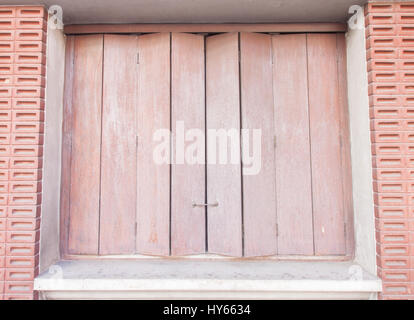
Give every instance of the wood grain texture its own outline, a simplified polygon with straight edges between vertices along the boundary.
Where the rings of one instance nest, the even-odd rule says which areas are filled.
[[[64,93],[63,112],[62,135],[61,186],[60,195],[60,210],[61,214],[60,225],[60,252],[63,254],[67,252],[68,246],[70,210],[71,169],[72,121],[72,106],[73,84],[74,45],[75,40],[75,36],[68,36],[66,40],[65,65],[65,74]]]
[[[354,224],[353,217],[354,213],[353,208],[352,177],[351,149],[350,144],[350,136],[349,115],[347,93],[347,74],[346,51],[346,42],[344,34],[337,34],[337,52],[338,70],[339,102],[341,137],[341,157],[342,173],[344,209],[344,218],[346,225],[346,255],[353,256],[354,252]]]
[[[349,122],[346,81],[346,50],[344,34],[314,34],[268,35],[242,32],[234,33],[207,36],[204,52],[204,36],[179,33],[162,33],[142,35],[73,35],[67,38],[62,155],[61,226],[61,252],[65,255],[129,254],[134,253],[165,256],[170,254],[176,256],[205,253],[207,244],[209,253],[240,257],[287,255],[352,256],[354,252],[352,187]],[[156,129],[170,129],[177,134],[177,121],[182,121],[185,129],[234,129],[240,135],[240,126],[245,129],[261,129],[261,171],[256,175],[240,175],[247,170],[240,163],[223,165],[155,164],[152,154],[159,142],[152,139]],[[193,207],[193,203],[217,202],[219,207]],[[199,25],[186,30],[205,30],[209,25]],[[252,155],[252,134],[250,130],[250,150],[243,150]],[[172,156],[177,161],[176,147],[175,143]],[[230,30],[232,26],[214,26]],[[194,142],[186,141],[185,146],[189,146]],[[241,52],[239,68],[239,44]]]
[[[141,254],[158,255],[169,255],[170,245],[170,167],[169,163],[159,164],[154,163],[153,155],[156,145],[161,143],[153,140],[153,135],[157,129],[170,129],[170,33],[144,35],[138,37],[139,57],[139,70],[137,115],[138,141],[137,167],[138,171],[137,182],[138,186],[137,201],[137,233],[136,244],[137,252]]]
[[[207,156],[215,154],[215,164],[207,164],[207,193],[208,203],[218,202],[220,206],[207,208],[208,218],[207,230],[208,234],[208,249],[209,253],[237,256],[242,256],[242,220],[241,185],[240,140],[240,103],[239,90],[238,33],[230,33],[207,37],[206,42],[206,104],[207,130],[213,129],[218,130],[230,130],[231,134],[235,133],[235,137],[227,138],[227,164],[219,164],[220,151],[218,138],[211,141],[207,138]],[[234,145],[237,150],[237,162],[231,162],[231,149]],[[237,141],[232,145],[232,140]]]
[[[296,35],[276,35],[272,37],[273,53],[273,79],[275,114],[276,156],[276,179],[278,238],[278,255],[313,255],[312,199],[310,157],[307,69],[306,34]]]
[[[272,79],[272,47],[270,35],[247,33],[241,33],[240,37],[241,61],[241,99],[242,129],[250,129],[250,150],[243,148],[242,152],[252,152],[252,129],[261,129],[261,169],[259,173],[254,175],[246,175],[246,163],[243,163],[243,206],[244,228],[244,256],[260,256],[273,255],[277,253],[276,225],[275,170],[274,133],[274,113]]]
[[[201,204],[205,202],[205,164],[188,164],[177,156],[176,150],[183,149],[175,144],[173,150],[175,162],[172,166],[171,226],[171,255],[185,255],[205,252],[205,208],[199,207],[193,207],[193,203]],[[172,70],[172,130],[178,142],[183,140],[176,131],[177,121],[182,121],[186,129],[198,129],[205,130],[205,97],[204,37],[200,35],[172,33]],[[186,147],[192,143],[187,142]]]
[[[72,100],[72,147],[71,170],[70,213],[68,248],[69,253],[76,254],[98,254],[100,180],[100,156],[101,134],[102,79],[103,47],[103,35],[88,35],[86,36],[76,36],[74,46],[73,95]]]
[[[275,24],[266,23],[262,24],[99,24],[77,25],[65,25],[64,30],[65,34],[100,33],[123,33],[172,32],[257,32],[330,32],[346,32],[347,28],[346,23],[287,23]]]
[[[307,36],[308,48],[309,107],[310,114],[311,147],[314,227],[315,255],[340,255],[345,254],[344,219],[344,202],[342,188],[341,151],[340,140],[340,113],[337,66],[337,46],[336,35],[322,34],[311,34]]]
[[[100,235],[99,254],[123,254],[134,253],[135,249],[136,191],[136,111],[138,84],[137,77],[138,69],[137,60],[138,45],[137,36],[125,35],[104,35],[104,52],[102,118],[101,169]]]

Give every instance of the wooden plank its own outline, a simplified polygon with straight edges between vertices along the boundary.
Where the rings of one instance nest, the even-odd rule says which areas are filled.
[[[177,130],[180,120],[185,129],[198,129],[205,131],[205,114],[204,37],[200,35],[172,33],[172,130],[178,142],[174,144],[173,153],[175,162],[172,166],[171,227],[171,255],[185,255],[205,252],[205,208],[199,207],[193,207],[193,203],[201,204],[205,203],[205,164],[187,164],[175,151],[182,149],[178,144],[184,139]],[[186,143],[187,147],[192,143]]]
[[[353,204],[352,181],[351,147],[350,146],[350,135],[349,116],[347,94],[347,78],[346,55],[346,42],[344,34],[337,34],[338,79],[339,93],[339,104],[341,124],[340,122],[342,140],[341,149],[342,179],[343,183],[344,215],[344,219],[346,223],[346,255],[353,256],[354,252],[354,237]]]
[[[322,34],[311,34],[307,36],[308,50],[308,69],[311,146],[314,228],[315,255],[340,255],[345,254],[344,221],[342,183],[340,135],[340,120],[339,103],[336,35]]]
[[[277,253],[276,223],[275,170],[274,131],[274,114],[273,105],[271,36],[263,34],[241,33],[240,37],[241,57],[241,99],[242,129],[249,129],[250,143],[250,151],[242,147],[242,152],[252,155],[253,146],[253,129],[261,129],[261,160],[261,169],[259,173],[254,175],[247,175],[246,162],[243,163],[243,207],[244,229],[244,256],[260,256],[273,255]]]
[[[105,33],[142,33],[165,32],[215,32],[283,32],[288,33],[297,32],[346,32],[348,26],[344,23],[292,23],[270,24],[265,23],[263,24],[98,24],[76,25],[64,25],[64,32],[67,34],[82,34]]]
[[[153,255],[169,255],[170,245],[170,167],[168,163],[156,164],[152,156],[158,142],[154,142],[153,135],[157,129],[170,129],[170,33],[144,35],[138,37],[139,55],[139,76],[137,114],[137,126],[139,134],[137,164],[138,172],[137,179],[138,183],[137,204],[137,230],[136,247],[138,253]]]
[[[102,77],[103,35],[76,36],[74,47],[74,54],[72,122],[72,148],[71,171],[70,210],[69,236],[68,243],[68,252],[72,254],[98,254],[100,180],[100,160]]]
[[[272,37],[273,53],[273,79],[275,114],[276,158],[276,180],[278,235],[278,254],[283,255],[313,255],[312,197],[311,184],[309,127],[308,100],[307,67],[306,34],[296,35],[276,35]]]
[[[71,174],[71,168],[72,122],[72,106],[73,84],[74,43],[75,36],[68,36],[66,40],[65,65],[65,74],[64,95],[63,112],[62,135],[61,185],[60,196],[61,197],[60,204],[61,219],[60,220],[60,250],[62,253],[66,253],[68,249],[69,221],[70,217],[70,196]]]
[[[101,174],[100,237],[99,254],[120,254],[135,253],[136,186],[136,108],[138,87],[137,82],[138,65],[136,60],[138,49],[137,36],[125,35],[104,35],[104,52],[102,118]]]
[[[208,216],[207,220],[208,224],[208,249],[209,253],[237,256],[242,256],[242,218],[240,144],[240,105],[239,90],[238,33],[228,33],[207,37],[206,42],[206,104],[207,130],[227,130],[232,134],[235,133],[235,138],[227,138],[227,164],[219,164],[219,139],[207,139],[207,156],[216,154],[214,164],[207,164],[207,193],[208,203],[219,203],[219,207],[211,207],[207,209]],[[233,146],[232,141],[239,141],[234,143],[238,153],[237,162],[231,162],[230,153]],[[210,142],[215,143],[210,146]]]

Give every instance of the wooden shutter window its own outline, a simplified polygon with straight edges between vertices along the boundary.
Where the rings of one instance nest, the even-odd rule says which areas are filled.
[[[351,169],[346,91],[346,72],[345,39],[343,34],[284,34],[276,35],[242,32],[233,32],[211,35],[180,33],[158,33],[142,35],[94,35],[70,36],[67,43],[62,178],[62,248],[67,255],[87,255],[136,254],[166,256],[179,256],[209,253],[235,257],[282,256],[290,255],[317,256],[351,256],[353,250]],[[241,153],[251,153],[252,130],[261,129],[261,171],[255,175],[248,175],[244,162],[221,164],[188,164],[177,151],[185,137],[178,136],[181,124],[187,129],[199,129],[207,135],[209,129],[232,129],[243,139],[242,130],[250,130],[250,151],[240,144]],[[174,133],[170,156],[173,164],[155,164],[152,154],[158,143],[152,139],[157,129],[170,129]],[[205,160],[214,152],[207,137]],[[203,206],[217,201],[218,206]]]

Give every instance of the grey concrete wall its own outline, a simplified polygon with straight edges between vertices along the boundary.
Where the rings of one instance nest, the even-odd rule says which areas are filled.
[[[59,259],[59,218],[61,163],[62,120],[63,108],[63,99],[64,77],[65,37],[62,30],[48,28],[47,37],[47,56],[45,118],[45,134],[43,164],[43,195],[41,211],[40,255],[40,270],[41,272],[53,263]]]
[[[376,275],[375,219],[374,212],[373,193],[370,126],[367,68],[365,42],[364,15],[361,11],[357,17],[357,25],[346,34],[347,46],[348,97],[349,104],[351,143],[351,149],[353,180],[354,219],[355,229],[355,261],[368,271]]]

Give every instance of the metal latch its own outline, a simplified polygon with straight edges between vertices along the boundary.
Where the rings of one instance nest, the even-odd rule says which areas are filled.
[[[218,207],[219,205],[220,204],[216,201],[215,203],[210,203],[212,204],[206,203],[202,204],[198,204],[194,202],[193,202],[192,206],[193,208],[200,207]]]

